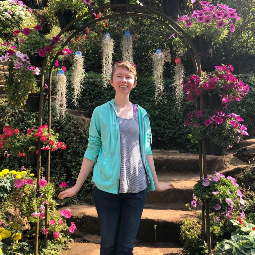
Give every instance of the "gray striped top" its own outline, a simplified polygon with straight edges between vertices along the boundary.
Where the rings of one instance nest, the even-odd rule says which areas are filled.
[[[142,161],[140,149],[139,138],[139,126],[138,115],[134,110],[134,114],[133,118],[127,119],[118,117],[120,133],[121,162],[120,177],[119,193],[137,193],[147,188],[147,181],[145,169]]]

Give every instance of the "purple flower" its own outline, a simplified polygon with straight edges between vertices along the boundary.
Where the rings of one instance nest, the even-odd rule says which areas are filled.
[[[218,124],[222,124],[223,122],[223,118],[222,118],[218,116],[217,115],[214,119],[214,121]]]
[[[191,202],[191,206],[195,208],[197,207],[197,203],[196,200],[192,200]]]
[[[83,0],[84,2],[85,3],[89,5],[90,5],[92,1],[90,0]]]
[[[220,176],[219,175],[215,175],[212,177],[213,181],[218,182],[220,180]]]
[[[214,219],[214,222],[217,223],[221,220],[216,216]]]
[[[204,178],[203,186],[209,186],[210,184],[209,178]]]
[[[221,205],[219,204],[216,204],[212,207],[217,211],[221,209]]]
[[[226,203],[232,203],[232,200],[229,198],[227,198],[225,199]]]
[[[192,26],[193,24],[193,22],[191,21],[189,21],[185,23],[185,26],[188,28]]]
[[[38,54],[40,55],[38,56],[44,57],[45,55],[45,51],[43,49],[39,49]]]
[[[225,26],[225,22],[222,20],[220,20],[216,22],[216,27],[219,28],[223,28]]]
[[[219,191],[216,191],[212,192],[213,195],[215,195],[219,194]]]
[[[31,33],[31,30],[28,28],[24,28],[23,30],[23,34],[27,36]]]

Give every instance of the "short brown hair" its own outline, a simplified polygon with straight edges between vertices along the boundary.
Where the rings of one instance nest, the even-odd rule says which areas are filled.
[[[128,69],[129,72],[134,75],[135,81],[137,77],[136,65],[128,61],[118,61],[117,63],[116,61],[112,68],[111,80],[113,78],[114,72],[115,72],[117,68],[124,68]]]

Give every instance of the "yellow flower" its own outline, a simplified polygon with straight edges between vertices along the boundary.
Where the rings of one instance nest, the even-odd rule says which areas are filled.
[[[23,176],[19,173],[16,174],[16,179],[21,179],[22,177]]]
[[[4,177],[4,175],[1,171],[0,173],[0,177]]]
[[[6,239],[11,236],[11,231],[7,230],[4,230],[4,232],[3,230],[1,234],[3,239]]]
[[[11,170],[10,173],[12,175],[16,175],[17,174],[16,170]]]
[[[12,235],[12,239],[15,241],[16,241],[20,240],[22,236],[21,233],[16,233]]]
[[[13,229],[16,230],[20,230],[21,229],[21,225],[16,223],[16,224],[13,225]]]
[[[32,177],[35,175],[33,173],[29,175]]]
[[[2,249],[0,247],[0,255],[2,253]]]
[[[2,172],[4,175],[8,174],[9,173],[9,169],[3,169]]]
[[[27,171],[21,171],[21,175],[26,176],[27,175]]]
[[[0,242],[1,242],[3,238],[1,234],[0,235]],[[1,253],[1,252],[0,251],[0,253]]]
[[[0,227],[0,233],[5,230],[3,227]]]

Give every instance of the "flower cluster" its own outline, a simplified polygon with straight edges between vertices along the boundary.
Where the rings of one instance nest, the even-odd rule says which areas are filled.
[[[62,242],[66,235],[65,231],[68,230],[71,234],[77,229],[75,223],[73,222],[68,226],[65,219],[70,219],[72,215],[70,209],[64,209],[60,212],[56,210],[56,202],[53,198],[54,190],[53,184],[48,182],[43,176],[39,181],[27,170],[22,167],[20,171],[5,169],[0,172],[0,188],[2,192],[1,186],[6,187],[4,184],[8,183],[11,179],[11,185],[7,185],[9,189],[4,192],[8,193],[4,200],[2,200],[3,204],[0,216],[0,246],[3,250],[3,254],[9,254],[9,249],[15,250],[15,254],[22,253],[18,244],[27,226],[30,230],[39,219],[40,225],[40,234],[43,235],[48,234],[49,239],[53,239],[57,241]],[[48,206],[49,224],[46,228],[44,222],[45,220],[45,210],[46,205]],[[9,218],[10,214],[4,213],[11,210],[14,218],[11,223]],[[24,225],[24,218],[28,219]]]
[[[59,149],[66,150],[66,145],[62,142],[57,140],[58,138],[58,134],[55,134],[53,130],[48,131],[48,125],[44,125],[37,128],[33,127],[33,128],[27,130],[26,134],[20,133],[19,129],[14,129],[10,126],[4,126],[2,135],[0,135],[0,149],[6,150],[10,154],[15,155],[19,157],[26,156],[27,151],[37,151],[37,147],[38,139],[40,139],[42,145],[41,150],[46,150],[55,151]]]
[[[188,101],[195,102],[196,99],[203,94],[219,95],[219,96],[223,105],[229,103],[236,101],[240,101],[244,96],[248,94],[249,90],[248,84],[244,85],[242,81],[236,78],[232,73],[234,69],[233,69],[232,65],[227,66],[223,65],[221,66],[215,66],[215,71],[209,73],[203,72],[201,77],[192,74],[189,78],[185,78],[182,83],[183,85],[183,90],[185,93]]]
[[[187,32],[193,37],[197,35],[206,35],[216,39],[217,41],[217,37],[223,36],[227,34],[229,28],[230,32],[235,32],[235,24],[234,24],[236,20],[240,20],[240,18],[236,12],[236,10],[224,4],[219,4],[215,5],[207,1],[200,1],[201,9],[194,10],[190,15],[184,15],[179,18],[178,21],[181,25],[184,25],[188,30]]]
[[[222,174],[215,172],[211,177],[205,178],[201,178],[194,186],[193,193],[194,191],[193,200],[191,201],[191,205],[193,208],[197,208],[197,206],[203,204],[206,200],[208,203],[210,213],[213,213],[215,223],[221,220],[228,219],[240,212],[241,217],[245,216],[243,209],[244,209],[244,201],[243,196],[238,184],[234,178],[230,176],[226,177]]]
[[[248,135],[246,126],[240,123],[244,120],[240,116],[233,113],[227,113],[222,110],[215,110],[211,112],[199,110],[200,111],[189,112],[187,119],[184,125],[188,126],[192,129],[191,140],[195,142],[203,138],[210,140],[214,144],[215,144],[224,148],[228,148],[232,147],[234,143],[239,143],[243,136],[247,136]]]

